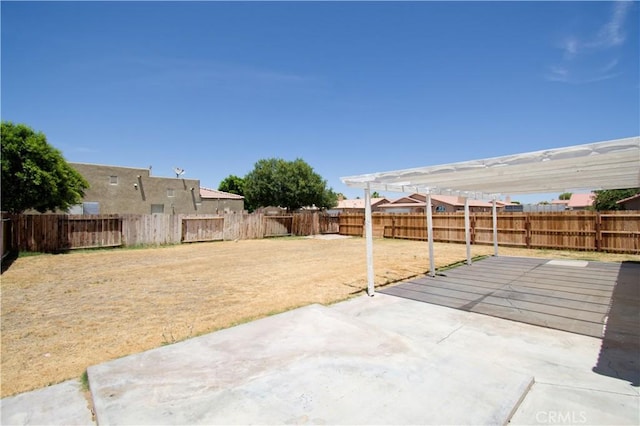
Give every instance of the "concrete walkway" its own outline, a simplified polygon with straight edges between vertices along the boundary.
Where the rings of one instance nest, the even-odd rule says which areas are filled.
[[[560,424],[640,424],[640,392],[629,381],[594,372],[603,340],[380,294],[372,298],[364,296],[328,307],[313,305],[92,367],[88,371],[97,424],[491,424]],[[94,424],[77,382],[67,383],[1,400],[2,424]]]

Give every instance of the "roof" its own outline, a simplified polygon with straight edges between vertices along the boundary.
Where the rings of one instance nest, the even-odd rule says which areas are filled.
[[[358,175],[340,178],[349,187],[369,188],[373,190],[459,195],[478,198],[500,194],[517,194],[563,192],[579,192],[577,190],[614,189],[640,187],[640,136],[627,138],[505,156],[440,165]]]
[[[636,199],[640,198],[640,193],[634,195],[620,200],[615,203],[617,204],[622,204]]]
[[[339,201],[336,209],[365,209],[365,199],[346,199]],[[371,205],[374,206],[382,202],[386,202],[389,201],[385,198],[371,198]]]
[[[239,195],[217,190],[212,189],[204,187],[200,187],[200,194],[201,198],[206,199],[244,199],[244,197]]]
[[[587,193],[585,194],[572,194],[566,207],[572,208],[581,207],[588,207],[593,205],[595,198],[595,193]]]
[[[378,206],[382,208],[407,207],[417,207],[426,206],[426,197],[421,194],[413,194],[407,197],[401,197],[388,203]],[[445,195],[431,195],[432,204],[435,202],[448,204],[453,206],[464,207],[464,200],[457,196]],[[492,207],[492,203],[484,201],[469,199],[469,207]]]

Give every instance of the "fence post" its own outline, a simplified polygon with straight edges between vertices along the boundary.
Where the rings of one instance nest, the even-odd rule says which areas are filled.
[[[596,212],[595,219],[595,243],[596,251],[598,252],[602,251],[602,225],[601,221],[602,219],[600,213],[601,212]]]
[[[392,216],[392,229],[391,238],[394,239],[395,239],[396,235],[396,217],[394,216]]]
[[[525,245],[527,249],[529,249],[531,245],[531,228],[530,215],[527,213],[525,217]]]

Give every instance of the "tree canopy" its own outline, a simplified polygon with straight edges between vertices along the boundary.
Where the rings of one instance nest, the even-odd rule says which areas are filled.
[[[218,190],[242,196],[244,196],[244,179],[235,175],[230,175],[223,179],[219,185]]]
[[[48,143],[44,134],[33,130],[25,124],[16,124],[2,121],[0,130],[1,138],[1,206],[2,210],[14,213],[19,213],[29,209],[34,209],[42,213],[59,209],[66,211],[73,205],[81,202],[85,191],[89,186],[86,180],[66,162],[61,152]]]
[[[570,192],[566,192],[559,195],[559,200],[570,200],[572,195],[572,193]]]
[[[628,189],[606,190],[600,190],[594,191],[596,195],[594,201],[593,208],[598,211],[615,210],[621,210],[623,207],[616,203],[619,200],[630,197],[640,192],[640,188],[632,188]]]
[[[260,207],[277,206],[283,207],[290,211],[306,206],[315,206],[319,208],[331,208],[337,204],[337,195],[327,185],[326,181],[314,171],[312,167],[303,160],[299,158],[293,161],[288,161],[278,158],[262,159],[256,163],[253,170],[244,177],[244,191],[245,201],[249,210],[253,210]]]

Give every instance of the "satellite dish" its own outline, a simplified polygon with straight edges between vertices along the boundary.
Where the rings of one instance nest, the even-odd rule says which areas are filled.
[[[176,174],[176,178],[178,178],[185,173],[185,170],[181,168],[177,167],[173,167],[175,168],[173,169]]]

